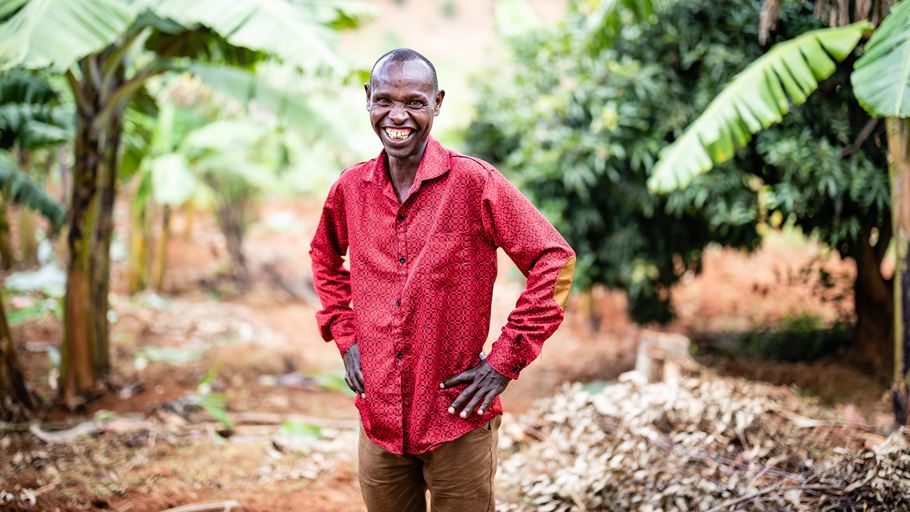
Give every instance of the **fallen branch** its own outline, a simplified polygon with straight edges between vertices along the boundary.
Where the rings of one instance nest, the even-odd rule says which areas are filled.
[[[224,501],[204,503],[185,505],[167,509],[161,512],[199,512],[219,510],[230,512],[233,508],[241,506],[237,500],[227,500]]]
[[[84,421],[69,429],[49,432],[42,430],[40,426],[36,423],[30,424],[29,431],[39,439],[49,444],[67,444],[80,437],[88,435],[93,435],[103,431],[103,428],[94,421]]]

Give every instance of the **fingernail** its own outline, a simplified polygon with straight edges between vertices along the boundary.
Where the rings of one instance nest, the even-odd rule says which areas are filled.
[[[478,415],[482,415],[484,411],[482,410],[484,409],[478,409],[477,412]]]
[[[444,389],[445,385],[444,387],[444,383],[440,383],[439,386],[439,388]]]
[[[463,411],[460,415],[461,418],[466,418],[467,416],[467,412]]]
[[[454,408],[453,407],[449,407],[451,408],[448,408],[448,413],[450,414],[454,414],[455,412]]]
[[[366,395],[364,394],[366,393],[362,393],[361,396],[363,398],[365,398]]]

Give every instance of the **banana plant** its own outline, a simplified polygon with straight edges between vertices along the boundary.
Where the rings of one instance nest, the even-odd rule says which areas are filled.
[[[905,425],[910,417],[910,296],[910,155],[910,0],[903,0],[892,7],[891,12],[874,31],[870,23],[863,21],[842,27],[812,31],[777,45],[747,67],[729,83],[700,116],[671,144],[663,150],[649,180],[649,188],[655,192],[666,192],[687,186],[694,177],[735,156],[736,149],[745,146],[754,134],[780,121],[792,106],[802,104],[817,88],[819,83],[835,71],[836,64],[852,53],[865,34],[873,32],[851,74],[854,96],[872,117],[884,117],[887,130],[891,182],[893,234],[897,257],[894,285],[895,320],[894,329],[895,364],[893,393],[895,416],[898,424]]]
[[[224,106],[224,101],[196,99],[193,107],[184,107],[167,100],[161,102],[156,116],[137,119],[136,124],[152,124],[144,130],[148,135],[143,158],[134,176],[133,223],[130,247],[130,280],[132,291],[138,291],[149,281],[159,290],[166,266],[166,247],[170,233],[169,220],[171,209],[189,205],[195,210],[213,210],[223,235],[229,258],[227,275],[242,284],[248,274],[243,247],[243,238],[259,194],[266,190],[276,190],[278,177],[288,165],[287,146],[284,130],[280,124],[256,123]],[[149,227],[148,212],[155,209],[162,211],[154,258],[148,253]],[[205,93],[204,88],[194,86],[195,93]]]
[[[67,243],[68,256],[60,389],[63,399],[72,405],[80,400],[80,395],[97,389],[98,380],[110,371],[108,309],[112,213],[120,164],[125,111],[150,78],[176,70],[187,70],[191,62],[218,62],[251,68],[267,57],[285,62],[306,74],[344,75],[347,66],[336,48],[336,28],[356,25],[364,7],[348,8],[348,3],[337,0],[199,0],[192,2],[177,0],[0,0],[0,70],[19,66],[32,69],[45,68],[65,77],[75,102],[76,126],[73,143],[74,165]]]
[[[62,206],[46,194],[39,183],[45,180],[54,162],[54,149],[68,139],[72,132],[71,112],[68,107],[62,104],[59,93],[45,80],[22,69],[14,69],[0,75],[0,149],[10,152],[3,157],[3,199],[0,203],[0,252],[4,268],[9,268],[17,260],[10,241],[6,206],[11,203],[22,206],[18,213],[19,229],[19,251],[21,260],[29,265],[37,263],[36,212],[50,219],[53,233],[59,229],[64,219]],[[9,163],[15,162],[18,169]]]
[[[30,247],[36,248],[37,244],[27,242],[34,239],[33,210],[47,217],[55,231],[61,227],[65,218],[64,207],[25,173],[34,151],[62,143],[69,134],[68,116],[60,105],[57,93],[47,82],[22,70],[17,69],[0,75],[0,197],[0,249],[5,267],[12,264],[14,258],[10,241],[6,204],[20,205],[20,246],[24,260],[28,258]],[[0,298],[0,420],[22,419],[35,405],[32,395],[27,389],[3,305]]]

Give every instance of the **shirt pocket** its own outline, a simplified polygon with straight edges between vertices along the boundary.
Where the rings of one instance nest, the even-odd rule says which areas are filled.
[[[476,235],[470,232],[458,232],[445,232],[435,233],[429,238],[424,246],[421,256],[423,271],[435,280],[449,281],[471,268],[469,259],[471,241]]]

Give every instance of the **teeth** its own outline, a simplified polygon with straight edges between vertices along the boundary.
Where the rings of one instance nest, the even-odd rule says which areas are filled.
[[[410,129],[402,129],[386,128],[386,132],[389,137],[394,140],[400,141],[406,139],[409,135],[411,131]]]

